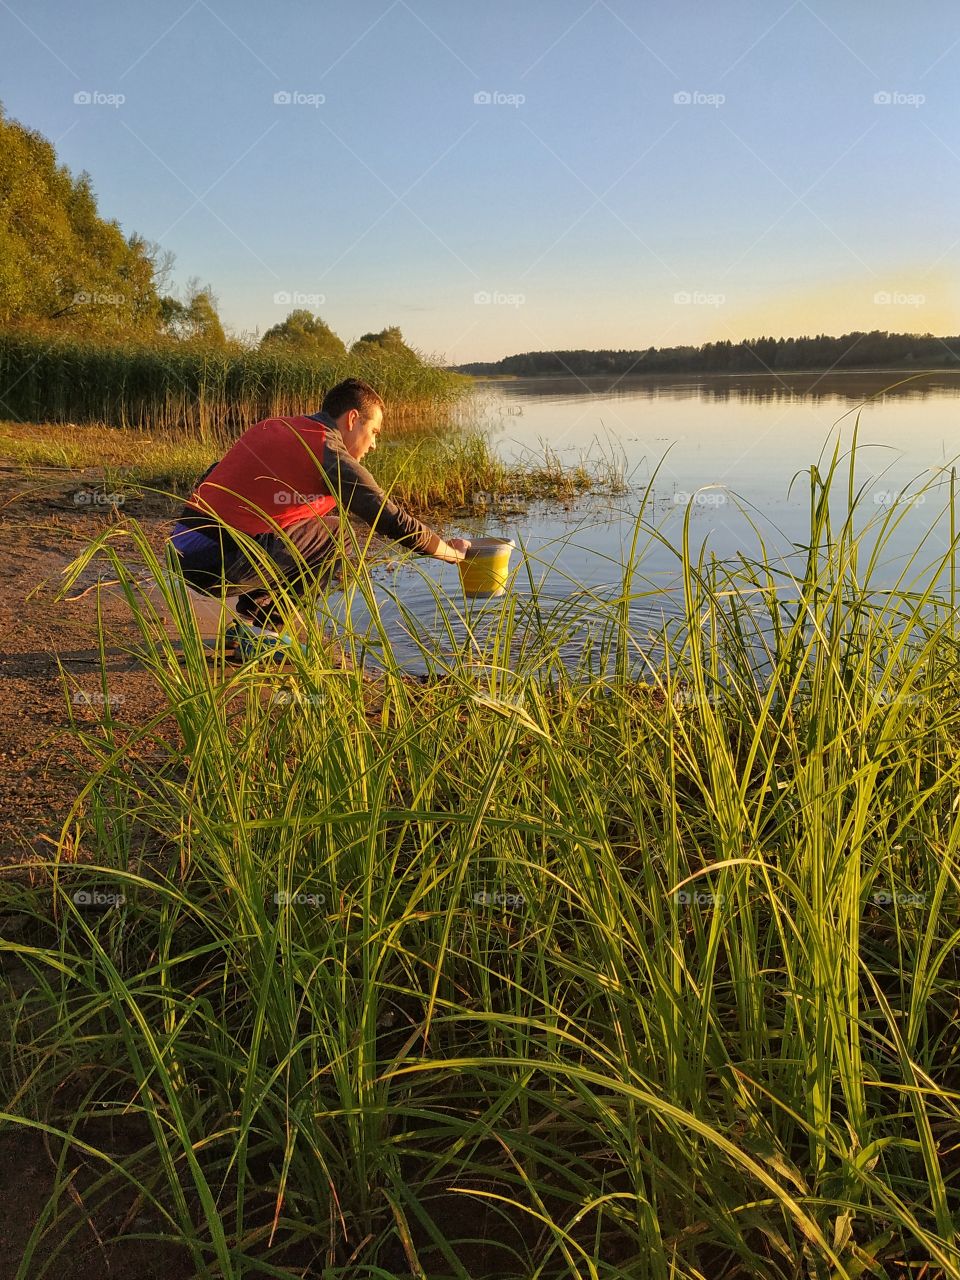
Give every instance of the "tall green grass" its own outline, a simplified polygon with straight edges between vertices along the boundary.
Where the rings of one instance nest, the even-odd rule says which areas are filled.
[[[66,1188],[68,1167],[87,1167],[83,1214],[103,1215],[120,1192],[136,1206],[114,1230],[178,1240],[196,1276],[707,1278],[960,1277],[957,1208],[960,690],[953,600],[933,593],[955,558],[956,540],[923,579],[880,590],[876,567],[904,509],[892,507],[865,532],[862,495],[836,456],[810,473],[810,540],[795,569],[765,556],[725,565],[691,549],[689,515],[675,556],[682,582],[682,609],[651,647],[630,631],[645,550],[665,542],[645,499],[617,594],[554,613],[538,593],[534,559],[520,566],[528,585],[480,612],[436,589],[445,627],[420,645],[432,678],[420,684],[400,666],[363,568],[348,584],[373,618],[366,630],[285,601],[307,631],[311,651],[285,671],[225,664],[222,645],[207,653],[175,578],[163,600],[181,649],[137,586],[131,563],[162,573],[137,525],[108,531],[73,570],[104,554],[126,585],[142,663],[164,698],[160,715],[126,724],[105,695],[103,720],[76,728],[95,765],[56,855],[3,893],[23,932],[1,947],[28,975],[3,1006],[5,1124],[38,1127],[65,1153],[56,1193],[19,1268],[21,1277],[52,1274],[85,1225]],[[561,659],[565,635],[589,625],[597,645],[579,667]],[[75,896],[95,891],[125,899],[97,910]],[[378,678],[365,676],[363,656],[377,652]]]
[[[201,347],[192,344],[118,345],[8,333],[0,334],[0,415],[21,421],[100,423],[158,431],[183,431],[222,442],[264,417],[318,410],[324,391],[346,377],[360,377],[372,383],[387,402],[393,422],[419,421],[448,409],[465,395],[471,380],[415,359],[373,351],[339,361],[317,359],[284,352]]]

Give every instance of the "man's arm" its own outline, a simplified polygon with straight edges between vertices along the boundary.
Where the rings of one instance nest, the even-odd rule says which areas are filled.
[[[338,433],[328,431],[324,445],[322,469],[331,492],[346,511],[358,517],[378,533],[413,551],[455,564],[464,558],[464,540],[458,538],[450,544],[385,494],[369,471],[346,451]]]

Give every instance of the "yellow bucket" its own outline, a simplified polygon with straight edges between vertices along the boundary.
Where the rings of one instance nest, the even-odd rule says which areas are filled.
[[[488,537],[474,539],[463,560],[458,563],[462,585],[466,596],[498,596],[503,594],[508,579],[510,556],[516,544],[511,540]]]

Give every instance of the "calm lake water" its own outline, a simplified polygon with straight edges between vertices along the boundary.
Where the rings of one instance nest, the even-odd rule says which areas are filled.
[[[644,520],[679,548],[685,514],[690,511],[691,542],[722,558],[760,555],[760,536],[770,557],[796,570],[809,528],[809,467],[828,461],[837,442],[846,456],[858,424],[856,483],[865,487],[857,525],[879,524],[888,513],[903,518],[885,546],[874,586],[892,586],[901,574],[922,579],[949,547],[949,483],[951,466],[960,464],[960,374],[939,373],[913,379],[906,373],[614,378],[538,378],[479,382],[471,412],[489,432],[497,450],[508,460],[542,456],[547,448],[570,466],[586,457],[588,466],[614,459],[626,472],[630,491],[621,496],[587,496],[570,507],[535,503],[524,510],[458,520],[456,532],[509,536],[523,546],[526,559],[513,588],[518,597],[530,596],[529,573],[545,599],[560,604],[583,598],[584,589],[603,599],[618,587],[644,493],[649,491]],[[415,567],[380,574],[385,590],[384,615],[401,650],[415,652],[403,634],[412,627],[434,636],[442,629],[434,592],[442,590],[463,606],[456,569],[420,559]],[[677,612],[677,560],[668,547],[646,540],[633,582],[632,622],[640,640]],[[835,518],[846,513],[847,462],[831,503]],[[395,593],[409,614],[404,621],[388,597]],[[474,603],[471,616],[482,632],[483,608]],[[572,657],[582,638],[573,633],[565,642]],[[466,632],[456,617],[451,625],[458,639]],[[908,569],[924,538],[923,551]]]

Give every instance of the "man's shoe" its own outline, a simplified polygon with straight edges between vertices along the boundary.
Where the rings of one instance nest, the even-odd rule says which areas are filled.
[[[274,630],[238,619],[227,628],[225,635],[226,646],[233,649],[235,659],[242,661],[265,657],[284,659],[296,651],[304,653],[306,649],[287,633],[279,633]]]

